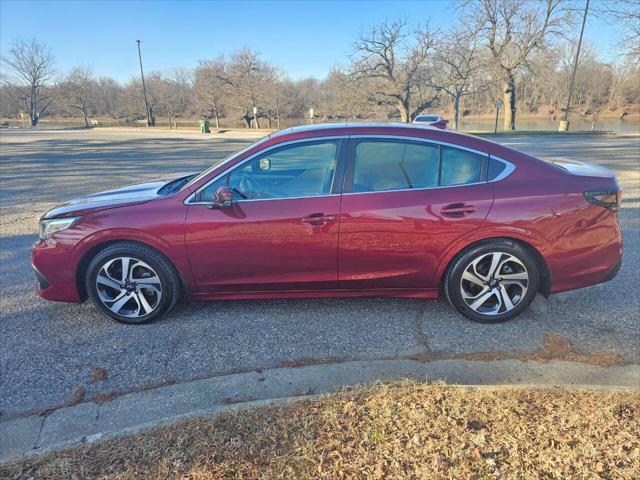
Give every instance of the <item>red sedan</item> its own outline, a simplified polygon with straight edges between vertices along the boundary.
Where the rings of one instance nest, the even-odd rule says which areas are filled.
[[[604,168],[577,162],[548,162],[477,137],[415,125],[371,124],[333,125],[292,128],[269,136],[199,174],[169,181],[147,183],[104,192],[64,203],[45,214],[40,221],[40,237],[31,254],[41,298],[78,303],[89,297],[101,312],[123,323],[145,323],[168,313],[181,297],[197,300],[264,298],[385,296],[390,297],[436,298],[443,294],[461,314],[479,322],[500,322],[514,317],[525,310],[537,293],[548,294],[602,283],[614,277],[621,266],[622,240],[617,218],[621,192],[614,176]]]

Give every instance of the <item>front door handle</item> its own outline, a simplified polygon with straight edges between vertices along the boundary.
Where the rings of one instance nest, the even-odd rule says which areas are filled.
[[[442,215],[454,217],[461,217],[466,215],[472,213],[476,212],[476,208],[472,205],[461,203],[454,203],[445,206],[441,208],[440,212]]]
[[[303,218],[302,217],[302,222],[309,225],[314,226],[321,226],[326,224],[327,222],[335,220],[335,216],[331,215],[325,215],[322,213],[315,213]]]

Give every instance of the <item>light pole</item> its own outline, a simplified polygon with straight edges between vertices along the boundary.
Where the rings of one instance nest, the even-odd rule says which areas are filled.
[[[563,120],[561,123],[559,130],[562,131],[569,131],[569,122],[568,120],[571,100],[573,93],[576,74],[579,58],[582,40],[588,12],[590,0],[586,0],[585,8],[582,23],[578,44],[577,46],[575,59],[569,88],[567,101]]]
[[[147,93],[146,88],[143,71],[140,46],[141,40],[136,40],[139,57],[139,61],[140,65],[141,75],[143,90],[144,95],[145,107],[147,119],[147,125],[149,128],[152,124],[151,116],[147,98]]]

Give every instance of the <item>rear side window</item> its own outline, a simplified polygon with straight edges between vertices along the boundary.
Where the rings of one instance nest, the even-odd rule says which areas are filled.
[[[442,147],[442,161],[440,183],[441,186],[448,186],[481,182],[481,177],[483,156],[468,151],[447,147]]]
[[[366,140],[358,142],[355,151],[355,160],[353,176],[353,192],[369,192],[433,187],[438,185],[439,146],[425,143],[378,140]]]
[[[391,190],[401,190],[470,184],[484,181],[485,177],[487,157],[482,155],[459,149],[425,142],[413,141],[376,139],[358,140],[355,148],[353,170],[353,192],[373,192]]]

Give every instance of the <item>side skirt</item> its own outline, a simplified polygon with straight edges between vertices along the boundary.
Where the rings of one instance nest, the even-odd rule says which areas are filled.
[[[192,301],[221,300],[255,299],[276,298],[316,298],[339,297],[374,297],[397,298],[414,298],[437,299],[439,295],[438,289],[386,289],[348,290],[337,289],[333,290],[308,290],[264,291],[226,292],[212,293],[196,293],[189,296]]]

